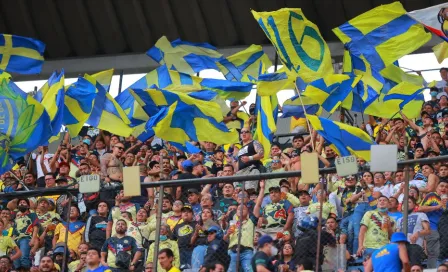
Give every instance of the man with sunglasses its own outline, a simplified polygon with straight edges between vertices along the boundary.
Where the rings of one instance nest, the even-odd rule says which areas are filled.
[[[118,182],[122,182],[123,172],[123,165],[120,159],[124,152],[124,146],[121,142],[117,142],[114,146],[111,153],[104,154],[101,158],[101,173],[106,182],[110,182],[113,181]]]

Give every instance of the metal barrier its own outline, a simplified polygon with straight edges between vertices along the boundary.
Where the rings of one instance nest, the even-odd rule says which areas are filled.
[[[280,255],[286,261],[290,259],[294,262],[298,260],[297,254],[301,254],[300,261],[315,263],[315,271],[320,271],[324,258],[343,252],[345,258],[345,247],[340,245],[336,251],[332,248],[324,245],[334,245],[335,234],[328,224],[323,232],[322,223],[329,218],[323,215],[324,209],[324,202],[320,202],[319,207],[315,207],[319,218],[317,229],[313,231],[308,239],[297,237],[297,227],[300,216],[304,211],[297,206],[291,215],[290,196],[280,193],[281,199],[276,199],[263,193],[254,194],[254,188],[261,180],[267,183],[272,179],[296,178],[301,176],[301,171],[291,171],[289,172],[267,173],[245,176],[234,176],[198,179],[171,180],[149,183],[141,183],[141,188],[154,188],[158,193],[154,217],[156,221],[156,228],[152,231],[154,235],[154,240],[148,251],[152,256],[154,270],[157,271],[157,255],[160,249],[176,245],[175,254],[177,264],[183,265],[190,269],[197,269],[206,262],[210,260],[230,267],[230,271],[250,271],[250,260],[256,249],[257,231],[270,235],[274,238],[276,244],[281,250]],[[54,195],[59,194],[76,195],[79,190],[66,188],[51,189],[34,191],[23,191],[12,193],[0,193],[4,199]],[[179,203],[174,203],[176,208],[170,213],[163,209],[164,205],[172,205],[174,199],[192,203],[193,216],[197,224],[193,226],[180,221]],[[430,158],[397,162],[398,169],[405,169],[418,163],[435,163],[448,160],[448,155]],[[170,232],[174,230],[177,234],[173,235],[179,239],[180,235],[189,235],[196,236],[191,243],[197,246],[173,242]],[[259,204],[261,200],[261,213],[247,216],[245,207],[255,204],[249,201],[257,195],[257,199],[253,212],[260,210]],[[335,168],[325,168],[318,170],[321,176],[337,172]],[[403,212],[404,216],[404,225],[407,226],[407,195],[405,195]],[[321,177],[320,188],[326,188],[325,179]],[[340,264],[343,257],[339,256],[334,261]],[[190,188],[193,190],[175,190],[179,187]],[[290,256],[290,248],[296,251],[296,255]],[[409,175],[407,175],[405,188],[409,186]],[[199,191],[202,185],[207,186],[203,192]],[[363,167],[360,172],[368,171],[368,167]],[[203,196],[201,202],[197,202],[200,195]],[[294,220],[290,221],[289,217],[294,215]],[[181,224],[186,228],[178,230]],[[209,243],[212,238],[216,239],[213,243]],[[285,267],[281,267],[282,271],[287,271]],[[144,261],[151,259],[145,256]],[[214,204],[214,200],[221,204]],[[225,239],[219,239],[222,235]]]

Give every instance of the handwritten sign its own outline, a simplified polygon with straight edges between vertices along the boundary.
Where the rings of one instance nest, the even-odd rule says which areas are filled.
[[[357,174],[358,170],[358,168],[357,161],[355,156],[347,156],[343,157],[340,157],[336,158],[335,163],[338,176],[344,177],[350,175]]]
[[[92,193],[99,192],[100,188],[100,176],[98,175],[85,175],[78,178],[79,188],[80,193]]]

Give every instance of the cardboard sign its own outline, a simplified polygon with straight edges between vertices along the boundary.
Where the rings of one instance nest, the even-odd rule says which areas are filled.
[[[301,182],[305,184],[314,184],[319,183],[319,170],[318,157],[317,153],[304,152],[302,153],[301,154],[301,171],[302,173]]]
[[[338,176],[342,177],[350,175],[357,174],[358,172],[358,167],[357,160],[355,156],[346,156],[344,157],[340,157],[336,158],[335,163],[336,168]]]
[[[397,145],[371,145],[371,155],[370,170],[373,172],[381,172],[390,171],[394,172],[397,171],[397,155],[398,149]]]
[[[98,175],[84,175],[78,178],[79,188],[79,192],[82,193],[92,193],[99,192],[100,188],[100,176]]]
[[[140,196],[141,194],[140,177],[139,166],[134,166],[132,167],[127,167],[123,168],[123,184],[124,196]]]

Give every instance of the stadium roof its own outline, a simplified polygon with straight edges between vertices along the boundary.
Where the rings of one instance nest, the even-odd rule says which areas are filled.
[[[252,9],[258,11],[270,11],[285,7],[301,8],[308,19],[316,23],[330,47],[333,57],[338,58],[342,53],[342,45],[332,32],[331,29],[364,12],[379,5],[394,2],[390,0],[83,0],[41,0],[37,1],[19,0],[0,0],[0,32],[36,38],[46,43],[46,61],[41,75],[29,76],[16,76],[15,80],[44,79],[54,70],[64,68],[67,76],[75,76],[84,72],[93,72],[114,67],[118,74],[121,70],[127,73],[147,72],[158,65],[143,55],[152,45],[164,34],[171,40],[178,38],[193,42],[207,42],[217,47],[227,56],[252,44],[263,44],[270,57],[274,59],[274,50],[249,11]],[[408,11],[423,8],[445,2],[445,0],[400,0]],[[438,40],[434,39],[419,52],[428,52]]]

